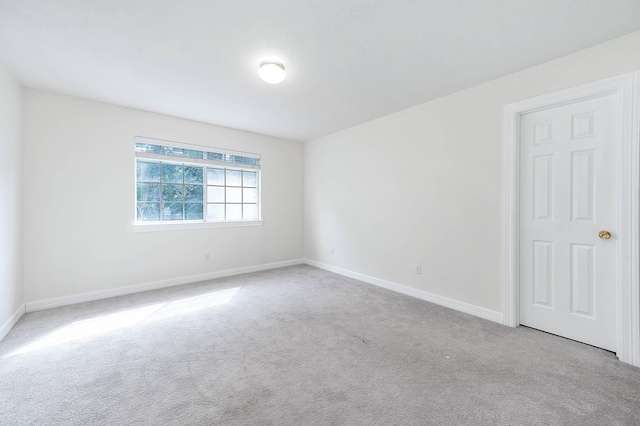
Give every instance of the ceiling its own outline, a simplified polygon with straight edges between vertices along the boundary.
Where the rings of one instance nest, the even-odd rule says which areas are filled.
[[[37,88],[295,140],[306,141],[535,65],[640,29],[640,0],[211,0],[0,0],[0,58],[23,85]],[[269,85],[258,79],[257,64],[266,59],[278,60],[286,65],[287,78],[281,85]]]

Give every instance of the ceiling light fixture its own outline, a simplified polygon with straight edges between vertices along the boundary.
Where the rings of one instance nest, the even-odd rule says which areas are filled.
[[[284,65],[278,62],[272,61],[264,61],[260,63],[259,70],[259,75],[261,79],[270,84],[277,84],[281,82],[285,79],[286,74]]]

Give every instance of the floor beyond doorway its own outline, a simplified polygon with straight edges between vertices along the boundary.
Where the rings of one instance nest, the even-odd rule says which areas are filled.
[[[527,328],[513,329],[315,268],[302,265],[64,307],[27,314],[0,345],[0,424],[275,424],[279,425],[466,424],[640,424],[640,369],[621,363],[609,352]]]

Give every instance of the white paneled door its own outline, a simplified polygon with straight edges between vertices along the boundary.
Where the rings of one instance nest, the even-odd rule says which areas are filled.
[[[615,95],[608,95],[522,115],[520,122],[521,161],[520,188],[520,324],[535,328],[609,350],[616,351],[616,233],[618,229],[616,190],[616,138],[621,137],[618,106]]]

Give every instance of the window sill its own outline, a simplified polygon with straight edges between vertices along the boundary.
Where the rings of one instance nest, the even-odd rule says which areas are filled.
[[[130,226],[133,232],[152,232],[163,231],[186,230],[196,229],[217,228],[242,227],[262,226],[263,222],[262,220],[256,220],[254,221],[236,221],[214,222],[199,222],[177,223],[136,223]]]

